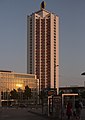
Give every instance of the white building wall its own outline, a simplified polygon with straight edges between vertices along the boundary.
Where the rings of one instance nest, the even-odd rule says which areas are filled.
[[[57,93],[59,93],[59,18],[60,17],[56,16],[56,83]]]
[[[47,14],[48,16],[49,12],[44,9],[42,10],[44,11],[38,12],[38,16],[39,14],[42,18],[46,17]]]
[[[45,89],[47,87],[46,74],[46,68],[47,70],[46,65],[46,17],[45,19]]]
[[[51,81],[50,86],[52,88],[54,88],[54,15],[52,14],[50,14],[50,23],[51,21],[50,27],[51,31],[50,40],[51,44],[50,42],[51,47],[50,51],[51,49],[51,59],[50,57],[51,64],[51,68],[50,66],[51,70],[50,68],[51,74],[50,79],[51,77],[50,83]]]
[[[32,42],[33,49],[32,47],[33,51],[32,56],[33,54],[32,59],[33,64],[32,69],[33,74],[35,74],[35,68],[36,64],[34,63],[36,63],[35,58],[35,42],[36,44],[35,40],[36,42],[35,38],[35,34],[36,30],[35,32],[36,26],[36,14],[33,14],[33,20],[32,18],[33,26],[32,25],[33,32],[32,30],[33,34],[32,38],[33,37],[32,39],[33,43]]]
[[[41,17],[39,18],[40,20],[40,59],[41,57]],[[41,89],[41,81],[42,83],[41,78],[41,58],[40,61],[40,91]]]
[[[30,17],[27,16],[27,73],[30,73],[30,66],[29,68],[30,64],[30,56],[29,58],[30,54],[30,46],[29,48],[30,44]]]
[[[55,87],[57,88],[57,94],[59,90],[59,18],[60,17],[56,16],[56,64],[55,66],[54,59],[54,17],[55,17],[52,13],[51,15],[51,88],[54,88],[54,80],[55,80],[54,77],[54,67],[56,67],[56,82],[55,83],[56,83]]]

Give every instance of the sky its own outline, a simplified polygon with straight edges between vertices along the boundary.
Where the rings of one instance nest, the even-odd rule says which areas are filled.
[[[59,16],[59,85],[62,86],[84,86],[85,77],[80,74],[85,71],[85,0],[45,0],[46,4],[46,10],[47,10],[54,13]],[[26,73],[27,71],[27,15],[29,15],[39,10],[40,8],[40,4],[43,0],[0,0],[0,69],[3,70],[11,70],[20,73]]]

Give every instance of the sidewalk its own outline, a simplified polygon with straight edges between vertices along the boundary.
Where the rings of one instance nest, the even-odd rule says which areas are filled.
[[[29,109],[28,112],[41,116],[48,119],[49,120],[67,120],[67,116],[65,115],[64,114],[62,118],[60,115],[60,118],[58,118],[51,116],[47,116],[47,114],[43,113],[42,114],[42,109],[40,108],[31,108],[33,109]],[[71,120],[75,120],[72,116],[71,119]]]
[[[54,120],[55,118],[51,116],[48,116],[46,112],[46,114],[44,113],[42,113],[42,108],[29,108],[28,112],[41,116],[47,118],[49,120]],[[62,120],[60,119],[56,118],[58,119],[56,120]]]
[[[42,116],[43,115],[42,110],[41,108],[29,108],[28,111],[29,112]]]

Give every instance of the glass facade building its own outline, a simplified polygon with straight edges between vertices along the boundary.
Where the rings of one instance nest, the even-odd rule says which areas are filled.
[[[38,85],[36,77],[36,75],[32,74],[18,73],[16,73],[12,71],[8,71],[0,70],[0,93],[9,92],[15,89],[17,91],[19,89],[21,89],[23,92],[25,90],[25,86],[28,86],[31,90],[32,93],[37,93],[38,88],[37,84]],[[1,95],[0,98],[1,99],[2,99]],[[3,98],[4,100],[4,97]]]

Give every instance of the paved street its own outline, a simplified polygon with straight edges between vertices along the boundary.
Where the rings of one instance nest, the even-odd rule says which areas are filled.
[[[81,115],[81,120],[85,120],[85,109],[83,109]]]
[[[15,109],[17,108],[2,108],[4,109],[0,110],[0,120],[47,120],[47,118],[41,116],[36,114],[34,114],[30,112],[28,112],[28,109],[24,108],[20,109],[22,108]]]
[[[81,120],[85,120],[85,109],[82,109],[81,114]],[[67,120],[67,117],[65,116],[61,119],[63,120]],[[71,120],[75,120],[77,119],[72,117]]]
[[[48,118],[43,116],[39,114],[36,114],[40,112],[37,110],[37,109],[32,111],[35,111],[33,112],[29,112],[31,111],[26,108],[17,108],[19,109],[15,108],[1,108],[0,111],[0,120],[48,120]],[[85,109],[82,110],[81,120],[85,120]],[[53,120],[55,120],[54,118]]]

